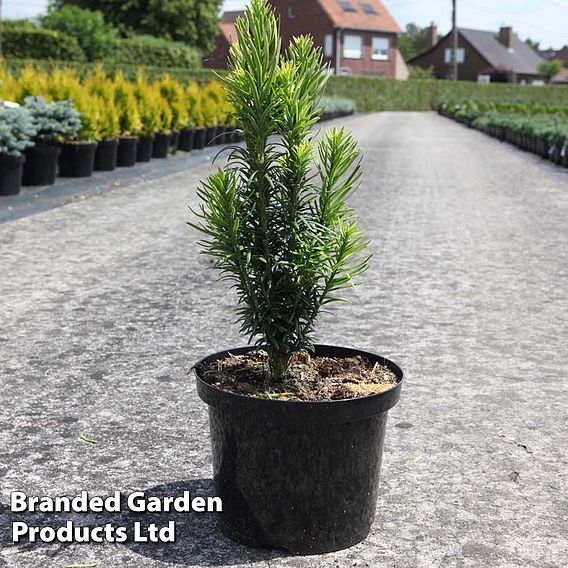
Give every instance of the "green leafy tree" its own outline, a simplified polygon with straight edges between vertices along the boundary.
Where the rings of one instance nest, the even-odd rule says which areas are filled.
[[[90,10],[100,10],[104,15],[105,20],[127,32],[132,31],[184,42],[208,52],[213,48],[214,41],[218,33],[218,19],[223,0],[55,0],[55,6],[73,5]]]
[[[112,53],[114,43],[117,33],[112,25],[105,23],[102,12],[84,9],[70,5],[57,9],[50,7],[48,14],[41,19],[42,27],[65,33],[76,38],[79,45],[87,57],[89,61],[102,60]]]
[[[199,221],[190,224],[205,235],[202,245],[205,253],[213,257],[222,277],[232,282],[238,294],[237,312],[242,331],[268,350],[272,378],[285,376],[293,352],[312,348],[315,322],[320,310],[332,302],[341,300],[340,291],[353,286],[356,279],[367,268],[369,257],[363,254],[368,242],[358,226],[353,210],[345,204],[361,180],[360,155],[356,142],[344,129],[330,129],[316,142],[312,128],[318,120],[318,105],[327,77],[320,53],[309,37],[294,38],[283,57],[277,21],[267,0],[252,0],[244,18],[236,22],[238,42],[231,47],[230,72],[225,81],[227,95],[245,142],[244,147],[234,147],[229,155],[228,166],[211,174],[198,189],[201,207],[194,213]]]
[[[531,38],[527,38],[525,41],[526,44],[530,46],[534,51],[539,50],[540,46],[540,42],[532,40]]]
[[[406,27],[405,31],[400,34],[399,39],[399,49],[402,56],[407,61],[426,51],[428,47],[427,28],[423,28],[413,23],[408,23]]]
[[[549,81],[560,72],[563,68],[563,61],[556,59],[555,60],[543,61],[539,64],[538,71],[541,75],[545,76],[548,81]]]

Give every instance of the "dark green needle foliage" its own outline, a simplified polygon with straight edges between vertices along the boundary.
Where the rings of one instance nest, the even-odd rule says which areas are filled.
[[[310,37],[296,37],[282,57],[278,22],[266,0],[252,0],[244,16],[236,22],[238,41],[231,49],[230,71],[225,84],[236,122],[241,126],[245,146],[232,148],[227,167],[210,175],[198,189],[201,207],[195,213],[200,221],[190,224],[207,236],[201,243],[205,253],[215,258],[215,267],[221,271],[222,277],[231,281],[238,293],[238,316],[242,331],[268,350],[272,378],[285,375],[292,353],[312,348],[315,321],[321,309],[329,303],[341,300],[340,290],[353,286],[357,277],[367,268],[369,257],[362,254],[368,243],[346,201],[359,184],[361,174],[359,150],[352,136],[343,129],[329,129],[316,144],[312,128],[318,120],[318,104],[328,74]]]

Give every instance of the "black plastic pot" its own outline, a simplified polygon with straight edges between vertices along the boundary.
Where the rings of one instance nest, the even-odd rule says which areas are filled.
[[[151,159],[153,151],[154,136],[145,135],[140,137],[138,143],[137,147],[136,160],[138,162],[149,162]]]
[[[136,164],[137,148],[139,137],[137,136],[126,136],[124,137],[120,137],[117,152],[117,167],[132,167]]]
[[[205,144],[207,145],[211,145],[217,142],[214,140],[217,134],[218,128],[215,126],[212,127],[207,127],[206,131],[206,135]]]
[[[193,148],[194,149],[202,149],[205,147],[206,139],[206,129],[201,127],[195,129]]]
[[[17,157],[4,155],[0,155],[0,195],[14,195],[19,193],[22,185],[23,166],[25,161],[25,156],[23,154]]]
[[[152,157],[155,158],[167,158],[168,155],[168,151],[170,135],[171,134],[167,133],[160,132],[155,134],[153,146]]]
[[[179,134],[178,149],[182,151],[189,152],[193,149],[195,130],[193,129],[182,129]]]
[[[393,363],[377,355],[351,349],[318,345],[315,350],[318,355],[338,357],[362,356],[385,365],[394,371],[400,381],[394,388],[380,394],[352,399],[320,402],[300,402],[262,399],[233,394],[206,383],[198,376],[201,363],[227,358],[227,351],[211,355],[197,364],[194,369],[199,397],[209,405],[209,412],[216,494],[223,501],[223,511],[218,518],[221,530],[228,536],[244,544],[257,547],[280,548],[295,554],[316,554],[340,550],[358,543],[367,536],[374,518],[378,491],[378,483],[387,413],[399,399],[403,377],[401,369]],[[248,347],[229,351],[233,354],[242,354],[254,348]]]
[[[95,151],[94,168],[95,171],[110,171],[114,170],[117,164],[117,152],[119,141],[118,139],[107,139],[99,142]]]
[[[59,157],[59,175],[63,177],[89,177],[93,174],[95,152],[97,145],[96,143],[82,142],[76,142],[72,143],[66,143],[62,145]]]
[[[59,144],[41,144],[41,143],[25,150],[25,154],[26,158],[23,171],[22,185],[27,186],[53,185],[55,182],[59,155],[61,150]]]
[[[178,149],[180,132],[179,130],[174,130],[170,133],[169,146],[170,150],[172,154],[175,154]]]

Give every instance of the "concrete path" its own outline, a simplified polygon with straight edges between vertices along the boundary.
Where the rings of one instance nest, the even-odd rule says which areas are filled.
[[[167,496],[189,488],[195,496],[213,494],[206,407],[199,402],[187,371],[194,361],[209,352],[243,343],[232,320],[233,295],[207,269],[209,260],[197,254],[196,234],[185,225],[198,181],[209,170],[207,165],[111,191],[88,199],[0,225],[0,379],[2,403],[0,410],[0,568],[46,568],[98,563],[99,568],[231,567],[390,568],[562,568],[568,558],[567,356],[568,352],[568,171],[430,113],[386,113],[345,119],[365,149],[366,180],[354,200],[377,257],[355,302],[320,320],[320,341],[375,350],[400,363],[409,375],[401,402],[390,414],[376,522],[367,541],[348,550],[320,557],[292,557],[240,547],[218,534],[210,514],[178,514],[177,543],[160,545],[9,545],[12,520],[60,526],[71,520],[87,525],[165,522],[172,516],[7,514],[9,492],[20,489],[31,495],[75,495],[84,489],[100,495],[141,490]],[[99,442],[93,446],[78,439],[82,432]]]

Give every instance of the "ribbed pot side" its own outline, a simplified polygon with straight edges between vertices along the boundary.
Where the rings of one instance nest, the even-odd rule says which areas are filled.
[[[225,534],[241,543],[257,547],[280,548],[294,554],[318,554],[343,549],[362,541],[368,534],[375,515],[379,476],[388,410],[398,401],[404,375],[397,365],[375,354],[350,349],[318,345],[315,354],[339,357],[362,355],[393,370],[399,380],[393,388],[377,395],[337,401],[313,402],[270,400],[243,396],[223,391],[202,381],[196,371],[197,393],[209,406],[209,412],[216,494],[223,500],[223,510],[218,519],[221,529]],[[211,356],[197,364],[226,357],[226,351]],[[233,354],[241,354],[253,349],[249,347],[229,351]]]

